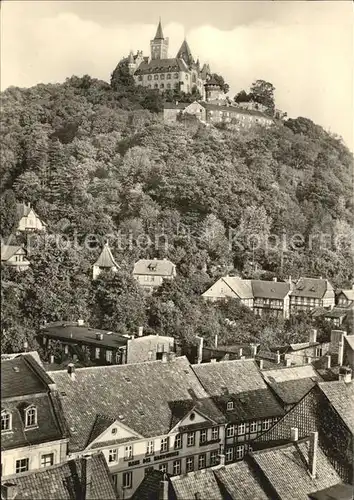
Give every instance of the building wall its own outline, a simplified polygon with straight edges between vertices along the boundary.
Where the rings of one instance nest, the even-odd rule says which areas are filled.
[[[321,344],[316,346],[310,346],[306,348],[297,351],[289,352],[285,354],[285,359],[290,359],[292,365],[298,365],[298,366],[311,363],[313,361],[320,358],[320,357],[328,352],[329,344]]]
[[[285,299],[273,299],[259,298],[255,298],[253,304],[254,313],[260,316],[266,315],[270,315],[275,317],[279,317],[288,318],[289,314],[289,301],[288,297]]]
[[[102,268],[98,266],[94,265],[93,266],[93,280],[97,279],[97,278],[101,273],[102,271],[106,271],[108,270],[112,272],[117,272],[117,268],[114,266],[111,268]]]
[[[174,351],[174,338],[172,337],[153,335],[147,335],[149,336],[138,337],[128,340],[127,347],[127,363],[136,363],[140,362],[153,361],[161,357],[161,353],[169,353]]]
[[[32,471],[41,468],[41,459],[42,455],[53,453],[54,464],[58,464],[66,460],[67,446],[67,440],[61,440],[47,443],[41,443],[37,445],[33,445],[26,447],[16,448],[9,450],[5,450],[1,452],[2,477],[7,477],[16,474],[16,460],[28,458],[29,460],[29,466],[28,470]]]
[[[181,109],[177,109],[164,109],[164,122],[167,123],[173,123],[177,121],[177,117],[181,111]]]
[[[34,230],[43,231],[45,228],[41,221],[36,215],[33,210],[31,210],[28,215],[21,218],[19,222],[18,229],[19,231]]]
[[[344,344],[343,359],[343,363],[345,366],[349,366],[353,371],[354,373],[354,351],[347,341],[347,340],[344,336]]]

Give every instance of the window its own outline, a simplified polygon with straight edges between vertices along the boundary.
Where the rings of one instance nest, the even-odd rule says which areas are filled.
[[[205,443],[207,440],[207,431],[208,430],[204,429],[200,431],[200,443]]]
[[[160,86],[161,89],[164,89],[164,83],[161,83]]]
[[[199,454],[198,461],[198,469],[202,469],[206,467],[206,456],[205,454],[201,454],[200,456]]]
[[[229,424],[231,425],[227,426],[226,433],[226,437],[233,437],[235,433],[235,426],[233,424]]]
[[[179,74],[178,73],[174,73],[174,78],[177,78],[178,80]]]
[[[169,83],[167,83],[167,89],[171,89],[171,84]]]
[[[165,78],[165,74],[161,74],[160,77],[161,80],[164,80]]]
[[[219,438],[219,428],[217,427],[213,427],[212,430],[212,440],[218,440]]]
[[[161,464],[159,466],[159,470],[164,473],[166,473],[168,469],[168,464],[166,463]]]
[[[238,426],[238,435],[244,435],[245,433],[245,424],[243,423],[239,425]]]
[[[25,423],[26,427],[32,427],[37,425],[37,411],[35,407],[31,407],[27,409],[25,415],[26,415],[25,419]]]
[[[100,348],[95,348],[95,359],[100,359]]]
[[[189,432],[187,435],[187,446],[194,446],[195,442],[195,432]]]
[[[186,81],[187,80],[188,80],[189,77],[187,73],[185,76]]]
[[[229,411],[234,409],[234,405],[233,401],[229,401],[227,404],[227,410]]]
[[[156,84],[158,83],[154,84],[154,88],[157,89],[158,89],[158,84]]]
[[[210,465],[214,465],[218,464],[219,460],[219,458],[218,451],[212,451],[210,454]]]
[[[265,419],[262,424],[262,430],[268,430],[270,428],[271,424],[271,419]]]
[[[141,75],[139,75],[138,78],[139,81],[142,81],[143,80],[143,76]]]
[[[177,449],[181,449],[182,447],[182,436],[181,434],[177,434],[175,438],[174,448]]]
[[[194,471],[194,457],[190,457],[186,458],[186,472],[190,472]]]
[[[167,452],[169,448],[169,439],[167,436],[166,438],[162,438],[161,441],[160,451],[163,452]]]
[[[180,475],[181,471],[181,461],[179,460],[177,460],[173,462],[173,475]]]
[[[1,431],[4,431],[11,430],[11,415],[9,412],[5,411],[1,413]]]
[[[54,463],[54,454],[52,453],[48,453],[50,454],[45,454],[41,456],[41,467],[48,467],[53,465]]]
[[[132,472],[124,472],[123,475],[122,487],[125,489],[129,489],[132,488]]]
[[[171,79],[171,74],[167,74],[167,79]]]
[[[160,75],[156,74],[154,76],[154,80],[158,80],[159,76]]]
[[[234,448],[227,448],[226,451],[225,456],[226,462],[232,462],[234,454]]]
[[[154,441],[148,441],[147,444],[147,448],[146,455],[152,455],[154,452]]]
[[[133,449],[132,445],[129,445],[125,447],[125,451],[124,458],[125,460],[129,460],[133,458]]]
[[[241,445],[236,447],[236,460],[241,460],[244,456],[244,445]]]
[[[148,80],[152,80],[152,75],[148,75],[147,78]]]
[[[106,361],[110,363],[112,362],[112,352],[111,350],[107,350],[106,353]]]
[[[155,277],[153,276],[151,276],[150,279],[151,282],[154,282],[155,281]]]
[[[19,473],[24,472],[29,470],[29,459],[27,458],[22,459],[16,460],[16,473]]]
[[[109,463],[116,462],[118,457],[117,449],[111,449],[110,451],[109,449],[108,461]]]
[[[250,433],[254,433],[257,432],[257,428],[258,428],[257,422],[251,422],[250,425]]]

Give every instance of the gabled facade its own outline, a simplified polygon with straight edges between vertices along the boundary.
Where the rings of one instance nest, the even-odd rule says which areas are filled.
[[[7,266],[9,266],[19,271],[24,271],[28,269],[31,263],[27,260],[27,253],[26,249],[21,246],[9,245],[1,245],[1,263]]]
[[[66,459],[67,443],[67,430],[58,395],[55,385],[43,368],[39,366],[31,355],[24,355],[1,362],[1,441],[2,449],[1,458],[2,476],[7,478],[19,474],[58,464]]]
[[[34,210],[29,203],[21,203],[17,205],[17,212],[18,224],[16,230],[19,232],[25,232],[46,231],[46,225],[38,216]]]
[[[301,311],[309,312],[317,307],[334,307],[335,303],[335,294],[332,286],[328,280],[320,278],[321,279],[309,278],[300,278],[295,285],[290,294],[290,314],[296,314]]]
[[[199,382],[186,359],[182,357],[168,362],[159,361],[120,366],[77,369],[69,373],[65,371],[56,371],[50,373],[62,395],[61,400],[70,430],[69,453],[71,458],[92,453],[98,450],[102,451],[115,482],[120,497],[130,498],[143,479],[145,473],[153,468],[175,476],[187,471],[212,466],[219,462],[220,448],[224,440],[225,418]],[[82,410],[83,406],[89,410],[84,414]]]
[[[337,297],[337,303],[338,307],[352,307],[354,303],[354,284],[352,288],[352,289],[345,290],[341,290]]]
[[[176,275],[176,266],[170,261],[166,259],[161,260],[155,259],[150,260],[142,259],[135,263],[133,271],[133,276],[146,293],[151,293],[154,289],[162,284],[166,280],[172,280]]]

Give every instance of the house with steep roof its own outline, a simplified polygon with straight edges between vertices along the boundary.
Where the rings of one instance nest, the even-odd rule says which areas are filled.
[[[24,271],[28,269],[31,263],[27,259],[27,250],[23,246],[13,245],[7,245],[3,244],[5,245],[1,245],[1,263],[7,266],[9,266],[18,271]]]
[[[176,357],[176,359],[133,364],[85,368],[51,372],[47,373],[55,382],[61,395],[61,403],[70,429],[69,452],[72,457],[91,454],[99,449],[103,452],[115,482],[119,495],[125,498],[131,497],[143,478],[145,473],[153,468],[172,475],[179,475],[197,468],[211,467],[219,462],[220,448],[224,441],[225,417],[201,384],[185,357]]]
[[[317,278],[311,278],[301,277],[296,283],[290,294],[290,315],[296,314],[301,311],[308,312],[319,307],[334,307],[335,303],[335,295],[333,287],[327,279]]]
[[[308,438],[311,432],[318,432],[319,438],[319,445],[332,464],[335,469],[345,483],[353,484],[354,478],[353,468],[354,458],[354,384],[352,378],[352,371],[348,368],[340,367],[337,381],[327,382],[318,382],[291,410],[266,432],[258,437],[253,443],[253,450],[267,448],[290,442],[294,433],[292,429],[296,429],[297,439]]]
[[[101,252],[101,253],[96,261],[93,266],[93,281],[97,278],[101,272],[106,271],[116,272],[120,267],[116,262],[109,247],[108,242],[106,242]]]
[[[53,500],[117,500],[117,496],[115,490],[106,462],[102,453],[97,453],[92,455],[69,460],[63,463],[47,467],[38,471],[20,474],[13,478],[2,483],[1,488],[1,498],[8,500],[40,500],[44,499]]]
[[[219,363],[208,363],[193,365],[193,370],[204,388],[208,392],[219,409],[225,416],[228,422],[225,437],[225,459],[227,464],[242,459],[249,449],[253,440],[277,422],[284,414],[284,410],[273,393],[265,382],[255,361],[251,359],[247,360],[224,361]]]
[[[172,280],[176,275],[176,265],[167,259],[140,259],[135,263],[133,271],[133,276],[146,293],[151,293],[154,289],[162,284],[166,280]]]
[[[224,300],[228,298],[234,298],[238,300],[246,306],[252,309],[253,307],[253,293],[251,280],[244,280],[238,277],[226,276],[220,278],[207,290],[202,294],[203,298],[211,301]]]
[[[46,225],[38,216],[34,210],[29,203],[23,203],[25,202],[17,204],[16,208],[17,220],[17,224],[16,231],[22,232],[46,231]]]
[[[341,290],[337,296],[337,303],[338,307],[345,307],[353,306],[354,302],[354,286],[353,284],[352,289],[345,289]]]
[[[1,441],[2,451],[1,456],[2,478],[8,478],[29,471],[51,466],[60,463],[66,459],[68,432],[55,383],[31,355],[27,354],[1,361]]]

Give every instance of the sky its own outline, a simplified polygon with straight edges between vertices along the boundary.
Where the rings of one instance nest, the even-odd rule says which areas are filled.
[[[85,75],[109,81],[110,75],[120,59],[132,50],[143,50],[144,55],[149,55],[149,41],[155,34],[158,21],[161,16],[164,34],[170,40],[169,56],[174,57],[185,35],[194,57],[209,63],[213,72],[220,73],[229,84],[231,98],[240,90],[248,89],[254,80],[263,79],[272,83],[276,89],[275,95],[277,107],[287,112],[290,117],[305,116],[342,137],[352,151],[354,143],[353,130],[353,66],[354,56],[353,33],[353,6],[351,1],[232,1],[174,2],[154,1],[129,2],[109,1],[30,1],[2,0],[1,8],[1,90],[9,86],[28,87],[36,84],[61,82],[73,75]]]

